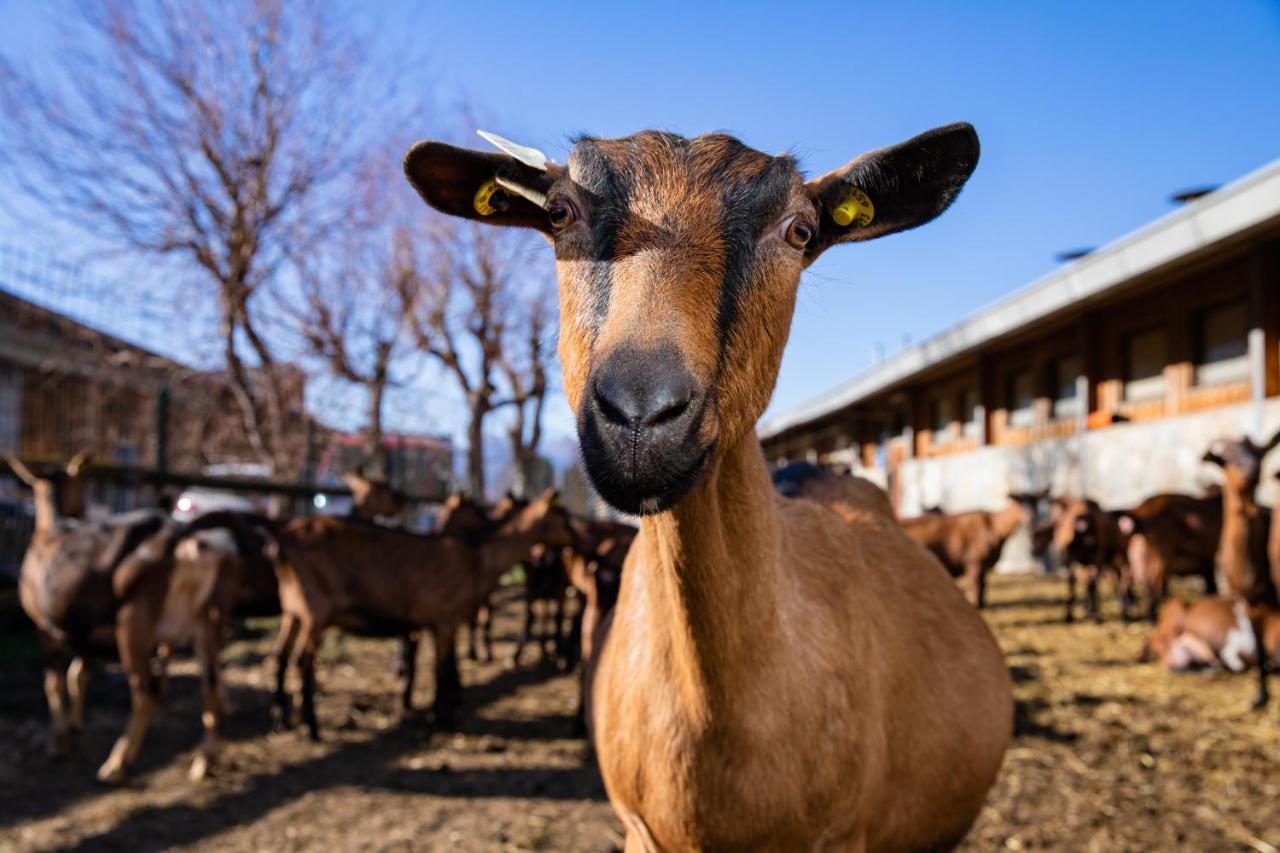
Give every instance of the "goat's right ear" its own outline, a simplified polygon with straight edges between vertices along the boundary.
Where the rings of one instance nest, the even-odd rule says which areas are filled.
[[[13,475],[15,476],[30,488],[34,488],[39,480],[27,467],[19,458],[5,451],[3,458],[8,465]]]
[[[537,203],[497,186],[496,180],[500,178],[544,196],[563,168],[549,163],[545,170],[535,169],[505,154],[471,150],[436,141],[423,141],[415,144],[405,156],[404,169],[408,180],[431,207],[445,214],[496,225],[528,227],[550,234],[551,228],[547,211]]]

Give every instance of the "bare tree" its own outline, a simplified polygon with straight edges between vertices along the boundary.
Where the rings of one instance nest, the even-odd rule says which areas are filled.
[[[290,416],[298,373],[279,360],[257,295],[276,284],[295,256],[344,226],[343,187],[373,136],[387,133],[375,112],[392,107],[391,86],[379,87],[372,76],[369,43],[322,2],[259,0],[206,4],[145,0],[134,3],[86,0],[59,56],[56,75],[39,79],[0,59],[0,125],[6,140],[0,163],[27,195],[64,220],[126,250],[177,259],[196,267],[217,298],[220,318],[220,347],[236,409],[253,454],[279,471],[297,470],[302,454],[301,430]]]
[[[548,377],[554,356],[554,347],[549,345],[549,334],[553,325],[554,315],[547,293],[538,291],[530,298],[522,316],[512,323],[514,333],[507,342],[500,357],[499,366],[506,380],[514,413],[508,429],[515,479],[514,492],[525,496],[529,490],[528,478],[539,458],[538,451],[542,436],[542,419],[548,388]]]
[[[513,306],[521,296],[520,287],[530,282],[518,274],[528,266],[531,243],[521,234],[474,224],[434,219],[427,231],[417,268],[420,274],[401,278],[399,292],[416,347],[439,363],[455,379],[467,407],[467,480],[470,493],[481,498],[485,492],[484,424],[490,413],[514,403],[514,397],[504,380],[504,355],[511,326]]]

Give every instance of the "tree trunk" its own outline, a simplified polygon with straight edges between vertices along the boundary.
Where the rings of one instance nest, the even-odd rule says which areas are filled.
[[[483,423],[486,412],[483,408],[473,407],[471,411],[470,420],[468,428],[468,464],[467,468],[469,493],[473,499],[483,502],[485,498],[485,483],[483,433]]]

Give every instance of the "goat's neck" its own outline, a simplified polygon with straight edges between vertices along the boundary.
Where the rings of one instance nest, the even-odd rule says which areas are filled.
[[[44,536],[52,533],[58,525],[61,519],[57,504],[56,490],[52,484],[47,482],[40,482],[33,486],[35,514],[35,534]]]
[[[992,530],[1001,541],[1006,540],[1016,531],[1023,521],[1023,511],[1019,505],[1012,502],[1001,510],[991,515]]]
[[[1217,557],[1220,569],[1237,592],[1243,593],[1249,590],[1256,580],[1252,559],[1251,544],[1251,529],[1257,522],[1259,510],[1254,491],[1241,489],[1228,485],[1223,488],[1222,495],[1223,515],[1222,530]]]
[[[753,434],[725,451],[691,493],[675,508],[644,519],[635,546],[640,552],[623,579],[633,602],[643,610],[656,649],[669,663],[682,705],[694,718],[707,720],[712,710],[733,708],[732,693],[745,682],[758,677],[769,652],[780,648],[781,634],[777,600],[780,545],[780,532],[774,493],[759,444]]]

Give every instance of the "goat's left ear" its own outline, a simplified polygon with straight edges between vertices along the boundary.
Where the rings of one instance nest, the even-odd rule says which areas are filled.
[[[863,154],[843,167],[807,183],[806,187],[821,213],[818,232],[806,253],[810,261],[827,248],[838,243],[868,240],[923,225],[940,215],[953,201],[976,167],[980,150],[978,137],[973,127],[966,123],[958,123],[931,130],[903,143]]]

